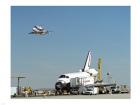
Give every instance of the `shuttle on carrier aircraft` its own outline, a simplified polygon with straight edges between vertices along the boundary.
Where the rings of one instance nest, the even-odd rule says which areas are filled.
[[[96,82],[94,81],[97,81],[97,77],[98,73],[95,69],[91,68],[90,69],[91,63],[91,51],[89,51],[87,56],[85,64],[83,69],[82,69],[78,72],[71,73],[60,75],[55,85],[55,87],[56,91],[60,94],[63,94],[64,91],[70,92],[71,90],[71,88],[75,80],[80,83],[85,86],[88,85],[92,85]]]

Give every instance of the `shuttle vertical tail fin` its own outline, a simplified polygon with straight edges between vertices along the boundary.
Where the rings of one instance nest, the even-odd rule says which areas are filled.
[[[82,69],[83,72],[89,70],[90,69],[91,61],[91,51],[89,51],[87,56],[85,64],[83,70]]]

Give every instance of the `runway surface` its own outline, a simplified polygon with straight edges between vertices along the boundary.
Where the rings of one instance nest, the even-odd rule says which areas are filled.
[[[130,94],[101,94],[99,95],[69,95],[55,96],[47,96],[33,97],[16,97],[11,99],[130,99]]]

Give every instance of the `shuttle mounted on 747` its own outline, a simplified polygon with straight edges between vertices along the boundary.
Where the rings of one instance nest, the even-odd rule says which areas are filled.
[[[40,35],[41,36],[49,34],[50,32],[54,32],[52,31],[48,31],[50,30],[45,29],[40,25],[36,25],[32,28],[32,32],[28,33],[31,34]]]

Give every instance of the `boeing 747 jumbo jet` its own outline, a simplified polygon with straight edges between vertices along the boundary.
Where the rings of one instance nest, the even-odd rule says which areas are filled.
[[[41,25],[37,25],[32,28],[32,32],[28,33],[31,34],[40,35],[40,36],[49,34],[51,32],[55,33],[52,31],[48,31],[50,30],[44,29]]]
[[[83,69],[82,69],[78,72],[71,73],[60,75],[55,85],[55,87],[56,91],[60,93],[61,94],[65,91],[70,92],[70,82],[72,78],[88,78],[85,82],[85,83],[83,84],[88,85],[92,84],[93,85],[97,78],[97,74],[99,73],[95,70],[96,69],[90,68],[91,62],[91,51],[89,51],[87,56],[85,64]]]
[[[42,26],[38,25],[37,25],[32,28],[32,32],[28,33],[31,34],[43,35],[48,34],[48,31],[43,28]]]

